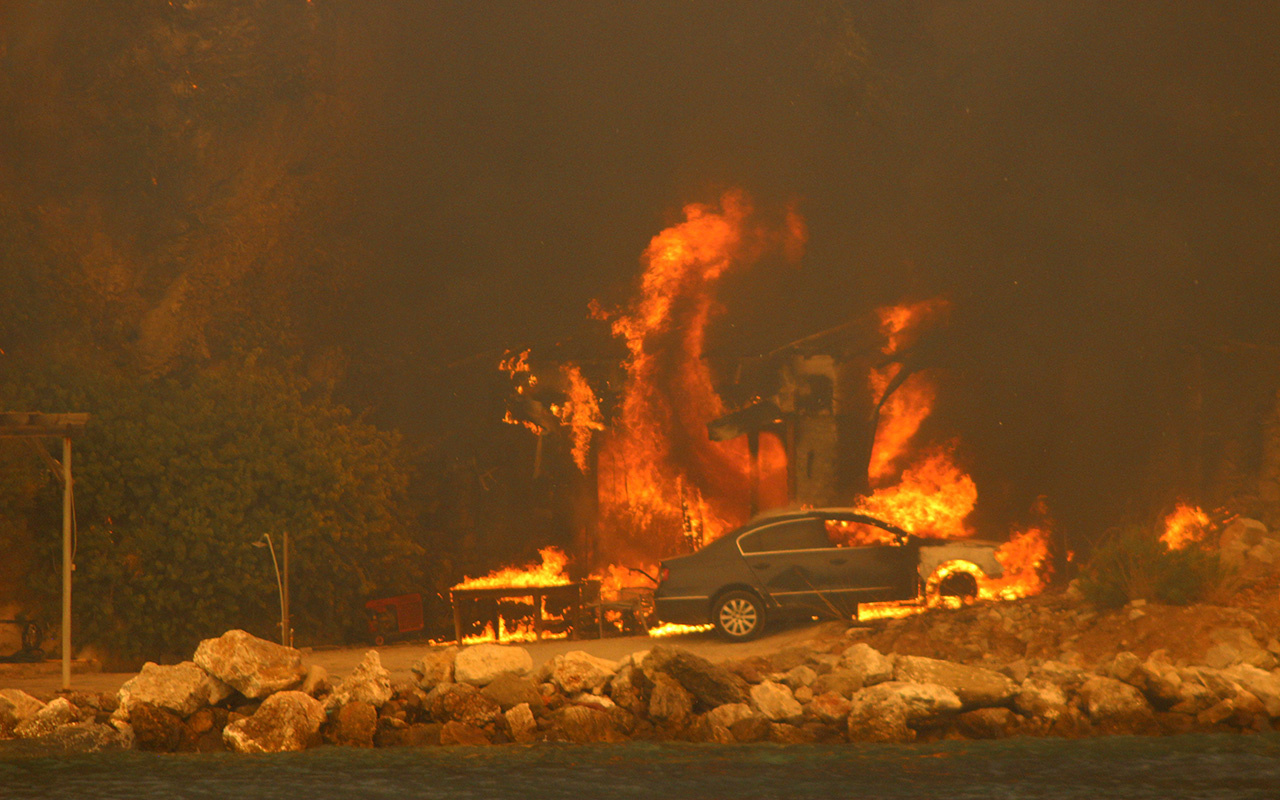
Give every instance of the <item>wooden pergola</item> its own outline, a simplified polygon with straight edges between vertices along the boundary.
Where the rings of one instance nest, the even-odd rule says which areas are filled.
[[[62,589],[61,650],[62,691],[70,691],[71,678],[71,579],[72,569],[73,484],[71,465],[72,452],[71,435],[80,432],[88,421],[90,414],[84,413],[0,412],[0,438],[26,438],[46,461],[63,486]],[[62,462],[57,461],[38,440],[44,438],[62,438]]]

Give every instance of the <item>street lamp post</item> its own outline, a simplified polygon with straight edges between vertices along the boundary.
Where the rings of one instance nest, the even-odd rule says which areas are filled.
[[[280,565],[277,561],[273,544],[269,533],[264,533],[261,541],[252,543],[256,547],[266,546],[270,552],[276,577],[280,601],[281,613],[280,629],[282,645],[292,646],[292,632],[289,620],[289,571],[288,558],[289,548],[287,530],[282,535],[282,545],[283,577]]]

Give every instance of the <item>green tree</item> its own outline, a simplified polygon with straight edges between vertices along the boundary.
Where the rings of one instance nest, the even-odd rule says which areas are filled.
[[[291,546],[291,610],[298,643],[348,640],[360,634],[364,623],[363,602],[373,593],[402,591],[423,582],[423,549],[414,540],[403,510],[409,468],[398,436],[374,428],[327,399],[308,397],[306,383],[248,359],[192,374],[140,382],[67,368],[56,371],[57,382],[36,376],[0,387],[0,404],[12,408],[90,410],[94,418],[75,444],[77,543],[73,613],[77,642],[95,642],[121,658],[175,659],[189,656],[198,640],[240,627],[271,639],[278,635],[278,593],[269,555],[251,545],[268,532],[279,547],[282,532],[289,531]],[[33,591],[53,611],[58,595],[57,485],[49,481],[43,502],[35,503]]]

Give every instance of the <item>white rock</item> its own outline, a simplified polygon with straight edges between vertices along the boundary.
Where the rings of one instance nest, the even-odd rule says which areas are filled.
[[[817,674],[814,669],[806,665],[800,665],[788,671],[783,677],[783,682],[794,690],[803,687],[809,686],[817,679]]]
[[[943,660],[910,656],[898,656],[894,658],[895,669],[894,678],[899,681],[946,686],[958,696],[967,709],[1000,705],[1004,704],[1017,690],[1017,685],[1008,677],[992,670]]]
[[[458,653],[454,663],[455,680],[461,683],[467,683],[478,686],[486,685],[499,675],[508,672],[520,675],[527,675],[532,669],[532,659],[528,651],[521,647],[492,644],[481,644],[466,648]]]
[[[572,651],[565,654],[555,656],[544,669],[550,682],[566,695],[572,695],[581,692],[595,692],[605,685],[618,671],[618,663],[610,660],[597,657],[582,651]]]
[[[1067,696],[1063,689],[1055,683],[1039,678],[1032,677],[1023,681],[1014,699],[1014,706],[1017,711],[1025,715],[1054,720],[1066,712]]]
[[[24,722],[46,705],[22,690],[14,689],[0,690],[0,724],[7,724],[16,726]]]
[[[893,661],[865,643],[858,643],[845,650],[842,657],[845,668],[855,671],[863,676],[863,685],[867,686],[891,680],[894,674]]]
[[[571,697],[570,702],[583,705],[587,705],[606,710],[617,707],[616,703],[608,697],[600,695],[584,692]]]
[[[35,738],[47,735],[62,726],[78,722],[80,717],[80,710],[65,698],[59,697],[44,706],[15,728],[14,733],[18,738]]]
[[[781,721],[798,718],[803,714],[803,708],[793,695],[791,689],[783,684],[770,681],[765,681],[750,688],[750,704],[753,709],[772,721]]]
[[[733,703],[719,706],[706,713],[707,719],[710,725],[727,728],[742,719],[752,716],[753,712],[750,706],[744,703]]]
[[[1112,678],[1097,676],[1086,681],[1080,688],[1080,695],[1085,704],[1085,710],[1093,721],[1132,725],[1136,721],[1149,717],[1153,711],[1143,694],[1134,687]]]
[[[323,666],[316,664],[307,665],[305,676],[298,690],[315,697],[331,691],[332,687],[328,672]]]
[[[1224,671],[1224,675],[1239,684],[1245,690],[1256,696],[1262,703],[1270,717],[1275,718],[1280,717],[1280,676],[1252,666],[1241,664]]]
[[[917,721],[960,711],[963,706],[958,696],[946,687],[934,684],[894,681],[887,681],[861,690],[853,695],[852,700],[855,705],[877,705],[883,697],[895,696],[902,701],[909,721]]]
[[[381,708],[393,695],[390,672],[382,666],[378,650],[369,650],[354,670],[334,690],[325,705],[326,709],[334,709],[353,701],[367,702],[375,708]]]
[[[532,741],[536,735],[536,722],[528,703],[521,703],[503,713],[509,733],[514,741],[520,743],[526,743]]]
[[[127,716],[137,703],[147,703],[167,709],[184,718],[189,716],[201,707],[215,705],[223,701],[233,693],[232,687],[212,676],[196,664],[188,661],[175,665],[164,666],[149,662],[144,664],[140,673],[125,683],[117,693],[117,700],[123,716]]]
[[[424,689],[429,690],[438,684],[452,682],[454,678],[454,665],[459,649],[455,644],[443,649],[430,651],[425,654],[412,665],[411,669],[419,686]]]
[[[209,674],[238,690],[247,698],[256,699],[300,684],[305,675],[301,651],[261,639],[241,630],[232,630],[217,638],[201,641],[192,659]]]
[[[227,747],[236,753],[270,753],[302,750],[319,742],[319,731],[326,718],[324,707],[319,701],[300,691],[282,691],[269,696],[251,717],[237,720],[227,725],[223,731],[223,740]]]

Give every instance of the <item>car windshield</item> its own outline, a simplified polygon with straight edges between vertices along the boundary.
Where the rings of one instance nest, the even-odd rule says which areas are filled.
[[[773,523],[744,535],[738,540],[743,553],[753,553],[795,550],[825,549],[832,546],[827,536],[824,521],[815,517]]]

